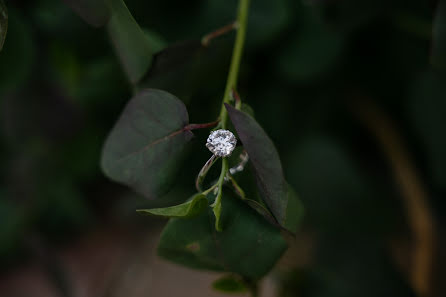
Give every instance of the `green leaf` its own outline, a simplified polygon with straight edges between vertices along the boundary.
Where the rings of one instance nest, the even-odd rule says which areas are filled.
[[[431,62],[434,66],[441,67],[441,68],[446,67],[446,0],[439,0],[438,3],[435,15],[433,26],[433,35],[431,55]]]
[[[278,229],[267,222],[241,201],[224,192],[222,199],[222,232],[217,232],[213,225],[214,216],[210,210],[193,219],[171,219],[165,228],[161,236],[158,251],[159,255],[171,261],[193,268],[232,272],[251,279],[258,279],[268,273],[285,250],[287,246]]]
[[[8,26],[8,14],[6,6],[3,1],[4,0],[0,0],[0,51],[2,50],[4,42],[6,37]]]
[[[253,209],[261,215],[269,222],[274,225],[277,225],[277,223],[274,217],[271,213],[265,206],[258,202],[258,201],[246,198],[241,200],[243,201],[247,204]]]
[[[161,51],[167,47],[167,41],[161,35],[156,32],[147,29],[143,29],[144,32],[152,49],[153,52],[156,53]]]
[[[93,26],[99,27],[107,25],[107,29],[113,45],[126,74],[129,80],[133,84],[138,83],[148,70],[151,64],[153,50],[150,44],[151,36],[147,36],[132,16],[123,0],[63,0],[88,23]]]
[[[274,225],[280,227],[276,220],[266,206],[261,202],[261,198],[259,195],[253,174],[251,168],[245,164],[244,169],[240,172],[235,173],[235,175],[231,177],[230,181],[235,194],[245,203],[265,218],[269,222]],[[229,162],[231,168],[240,166],[240,157],[244,149],[240,146],[236,148],[228,159],[228,164]],[[229,123],[229,130],[234,131],[235,129],[231,123]],[[250,106],[247,112],[253,112]],[[242,112],[244,106],[249,106],[247,105],[242,105]],[[243,184],[243,187],[239,186]]]
[[[249,105],[243,102],[241,107],[241,111],[242,111],[254,118],[255,118],[255,113],[252,107]]]
[[[292,214],[288,210],[289,206],[295,208],[295,203],[289,200],[294,195],[289,195],[288,187],[284,177],[283,171],[279,156],[275,148],[273,143],[259,124],[249,115],[227,104],[225,104],[227,110],[230,118],[244,147],[248,154],[250,161],[254,168],[256,179],[261,196],[273,214],[280,225],[284,228],[292,232],[296,232],[297,226],[293,220],[287,217]]]
[[[173,45],[156,54],[151,67],[147,74],[143,79],[140,86],[166,90],[185,101],[197,92],[202,92],[207,89],[214,90],[222,87],[221,82],[225,81],[225,76],[231,55],[232,44],[226,40],[212,40],[208,46],[203,46],[199,40],[192,40]],[[207,84],[202,84],[204,80]]]
[[[92,26],[97,27],[101,27],[105,25],[108,21],[110,17],[110,13],[108,8],[104,0],[64,0],[64,2],[82,18],[86,22]]]
[[[128,103],[118,121],[108,137],[104,147],[101,161],[103,170],[107,176],[116,181],[130,186],[150,199],[155,199],[169,190],[172,182],[171,180],[177,170],[179,162],[183,157],[186,144],[193,135],[190,131],[184,129],[188,123],[188,113],[183,103],[176,97],[164,91],[152,89],[146,89],[136,94]]]
[[[246,286],[244,282],[240,278],[233,275],[226,275],[222,277],[213,282],[212,287],[216,290],[226,293],[243,293],[249,290]]]
[[[112,42],[126,74],[131,83],[135,84],[141,80],[150,67],[152,60],[152,50],[147,37],[130,13],[123,0],[108,0],[109,5],[111,12],[111,17],[108,23],[107,28]]]
[[[196,216],[203,212],[208,206],[208,201],[205,195],[201,194],[197,194],[191,198],[191,200],[179,205],[169,207],[152,209],[146,209],[138,210],[138,212],[147,213],[155,215],[167,217],[188,218]]]
[[[222,231],[221,222],[221,216],[222,208],[221,203],[217,203],[217,204],[210,205],[212,206],[212,210],[215,218],[215,227],[216,231],[220,232]],[[217,199],[216,200],[217,202]]]

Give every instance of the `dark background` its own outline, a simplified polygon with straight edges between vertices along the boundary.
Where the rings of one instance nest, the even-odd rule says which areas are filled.
[[[442,279],[445,272],[444,240],[446,179],[446,80],[444,69],[431,65],[432,29],[437,1],[401,0],[252,0],[247,39],[239,82],[240,96],[255,110],[255,116],[276,144],[289,182],[295,187],[307,212],[296,240],[290,239],[290,249],[265,282],[265,296],[446,296]],[[132,93],[109,41],[106,31],[88,26],[60,0],[10,0],[5,2],[9,11],[9,29],[0,61],[0,296],[168,296],[176,288],[181,296],[210,296],[210,283],[217,275],[196,272],[171,266],[156,258],[154,247],[164,220],[141,216],[134,210],[151,204],[133,192],[106,179],[99,168],[101,146]],[[200,38],[204,35],[234,20],[237,2],[232,0],[154,1],[126,0],[127,6],[158,51],[181,41]],[[220,109],[234,32],[215,40],[220,52],[214,74],[198,80],[198,87],[186,98],[176,87],[166,88],[186,101],[192,122],[213,121]],[[184,165],[190,169],[166,201],[183,201],[193,190],[194,175],[209,156],[204,149]],[[197,143],[207,136],[198,133]]]

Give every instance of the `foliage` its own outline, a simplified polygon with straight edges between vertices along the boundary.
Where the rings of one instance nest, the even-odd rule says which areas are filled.
[[[393,183],[392,164],[386,160],[368,129],[363,129],[355,115],[355,103],[367,96],[391,116],[406,142],[410,155],[429,194],[429,202],[441,222],[445,210],[446,168],[444,132],[444,58],[444,2],[350,0],[334,1],[252,0],[248,18],[244,56],[240,63],[239,79],[225,86],[232,48],[238,33],[230,32],[214,38],[207,45],[201,42],[202,36],[236,20],[237,0],[193,1],[49,0],[18,2],[0,0],[0,102],[1,106],[0,157],[0,210],[1,215],[0,256],[4,266],[36,254],[27,244],[36,235],[45,244],[73,239],[116,214],[122,221],[122,204],[140,213],[170,217],[160,241],[159,252],[164,258],[191,267],[234,273],[213,285],[224,292],[244,290],[271,270],[287,248],[283,235],[303,229],[307,237],[295,236],[288,241],[313,247],[309,255],[299,250],[297,258],[309,259],[310,263],[281,277],[283,295],[330,296],[413,295],[407,267],[395,263],[411,263],[395,256],[395,248],[411,250],[400,237],[412,238],[403,200]],[[237,165],[243,148],[251,158],[245,169],[228,180],[221,174],[220,159],[211,169],[202,185],[205,191],[218,184],[219,193],[193,190],[194,178],[210,155],[204,146],[210,127],[195,123],[210,123],[227,110],[227,128],[238,135],[239,147],[227,161],[227,169]],[[242,102],[238,107],[232,89],[240,91]],[[289,266],[301,266],[295,259],[285,258]],[[221,232],[215,231],[216,217],[220,217]],[[106,180],[100,170],[100,162],[105,175],[124,186]],[[141,215],[143,224],[150,225],[152,218]],[[301,227],[303,205],[305,205],[305,226]],[[220,193],[221,215],[215,202]],[[256,113],[248,112],[247,101]],[[228,105],[222,109],[221,97]]]
[[[192,133],[186,129],[189,120],[185,106],[179,99],[164,91],[150,89],[139,92],[129,102],[108,138],[104,148],[102,163],[103,170],[111,178],[134,188],[150,199],[158,199],[169,190],[169,186],[172,182],[171,177],[184,153],[186,144],[192,138]]]
[[[145,210],[149,213],[175,218],[188,218],[202,212],[207,213],[201,202],[215,188],[216,195],[211,206],[215,215],[215,230],[225,232],[220,236],[210,232],[200,234],[197,230],[198,226],[209,222],[207,215],[192,220],[188,223],[173,220],[164,230],[159,249],[161,255],[171,260],[193,267],[213,269],[217,267],[221,270],[236,273],[249,279],[258,279],[268,272],[284,250],[284,244],[281,240],[279,230],[257,222],[258,219],[243,210],[248,205],[254,206],[258,210],[265,209],[257,207],[265,202],[271,211],[269,220],[292,232],[296,232],[301,210],[301,205],[284,178],[278,154],[271,141],[254,119],[238,110],[241,106],[239,97],[235,107],[229,106],[228,89],[236,87],[236,80],[243,45],[248,7],[248,1],[242,0],[239,12],[239,27],[230,71],[220,119],[219,127],[226,128],[226,109],[248,155],[258,182],[262,200],[256,204],[253,200],[248,204],[232,204],[222,199],[223,178],[230,174],[225,160],[222,161],[222,172],[219,179],[210,189],[195,195],[193,199],[180,205]],[[184,104],[176,97],[164,91],[153,89],[141,89],[129,102],[109,136],[103,150],[102,167],[105,173],[112,179],[130,186],[151,200],[160,200],[172,187],[176,179],[176,171],[184,158],[186,144],[192,137],[191,128],[201,128],[201,125],[189,125],[189,118]],[[121,1],[110,0],[108,7],[112,13],[108,25],[110,35],[126,73],[132,83],[137,83],[147,70],[147,61],[151,61],[150,51],[140,44],[147,39],[132,32],[141,32]],[[201,254],[187,254],[190,245],[197,245]],[[230,244],[236,242],[240,249],[232,249],[231,254],[225,255]],[[216,240],[215,244],[206,248],[202,248],[201,239],[206,242]],[[241,221],[231,221],[230,216],[240,217]],[[135,63],[129,63],[127,57],[135,58]],[[232,180],[238,191],[243,192],[234,180]],[[224,256],[215,253],[219,249],[223,250]],[[177,234],[191,237],[183,240]],[[94,15],[97,11],[90,11],[86,16]],[[249,250],[257,250],[257,253],[245,253]],[[119,39],[120,35],[131,39]],[[205,264],[210,261],[215,263],[211,265]],[[83,5],[84,11],[89,9]],[[240,257],[245,258],[241,263]],[[219,263],[221,257],[223,262]]]

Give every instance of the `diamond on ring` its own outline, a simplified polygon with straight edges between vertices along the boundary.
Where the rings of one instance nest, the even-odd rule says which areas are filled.
[[[233,133],[227,130],[219,129],[219,130],[212,131],[207,140],[206,147],[215,155],[221,157],[225,157],[230,155],[234,149],[236,145],[237,141]]]

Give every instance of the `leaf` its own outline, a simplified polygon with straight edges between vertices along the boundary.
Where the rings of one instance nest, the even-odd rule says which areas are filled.
[[[146,36],[151,47],[152,48],[152,52],[156,53],[161,51],[167,47],[167,41],[159,34],[158,33],[148,29],[144,28],[143,31]]]
[[[269,222],[274,225],[277,225],[277,223],[274,217],[268,209],[263,205],[257,201],[250,199],[242,199],[242,201],[243,201],[247,204],[253,209],[261,215]]]
[[[105,143],[102,155],[102,168],[106,175],[116,181],[130,186],[150,199],[154,199],[170,190],[172,176],[176,173],[179,162],[183,155],[186,143],[190,140],[193,134],[189,131],[184,129],[188,122],[188,113],[183,103],[176,97],[164,91],[152,89],[146,89],[136,94],[129,102]]]
[[[160,239],[158,250],[159,255],[171,261],[193,268],[232,272],[251,279],[258,279],[268,273],[285,250],[287,246],[278,229],[268,223],[242,202],[225,191],[222,198],[222,232],[217,232],[213,225],[214,216],[210,210],[193,219],[171,219],[164,229]]]
[[[132,84],[138,83],[148,70],[151,64],[153,50],[150,44],[151,37],[147,36],[132,16],[123,0],[64,0],[68,6],[69,6],[83,18],[89,24],[96,27],[107,25],[107,29],[113,45],[128,78]]]
[[[291,205],[290,197],[284,176],[279,156],[272,142],[260,125],[249,115],[227,104],[225,104],[227,110],[230,118],[245,149],[249,155],[249,159],[254,168],[257,184],[262,198],[266,203],[280,225],[291,232],[296,232],[297,226],[292,223],[295,223],[286,216],[290,215],[287,208]]]
[[[147,37],[130,13],[123,0],[108,0],[109,5],[111,12],[111,17],[108,23],[107,28],[116,52],[120,60],[125,72],[131,83],[135,84],[141,80],[150,67],[152,60],[152,51]]]
[[[3,1],[4,0],[0,0],[0,51],[2,50],[4,42],[6,37],[8,26],[8,14],[6,6]]]
[[[169,217],[188,218],[196,216],[203,212],[208,206],[208,201],[205,195],[201,194],[197,194],[188,201],[182,204],[174,206],[162,208],[137,210],[138,212],[147,213],[160,216]]]
[[[446,0],[440,0],[438,3],[435,15],[433,26],[432,51],[431,49],[431,61],[432,65],[442,68],[446,67]]]
[[[92,26],[97,27],[101,27],[105,25],[108,21],[110,17],[110,12],[104,0],[62,0],[73,10],[86,22]]]
[[[202,92],[208,89],[212,91],[225,86],[220,83],[225,80],[225,76],[231,55],[232,43],[225,40],[212,40],[208,46],[203,46],[200,40],[192,40],[175,44],[156,54],[154,57],[152,65],[146,76],[142,80],[140,86],[144,87],[157,88],[165,90],[179,97],[184,101],[191,97],[198,92]],[[206,84],[202,84],[205,79]]]
[[[247,291],[248,289],[245,285],[245,283],[239,278],[233,275],[226,275],[222,277],[213,282],[212,287],[216,290],[226,293],[243,293]]]

